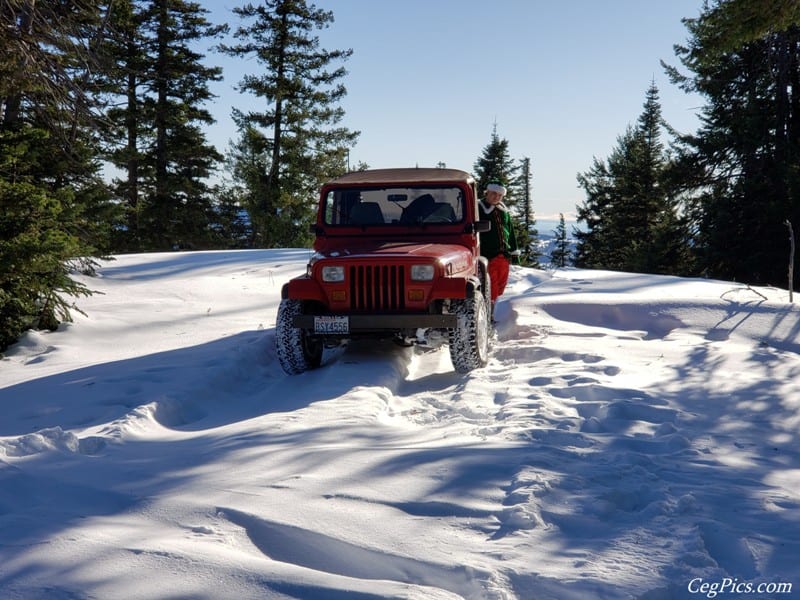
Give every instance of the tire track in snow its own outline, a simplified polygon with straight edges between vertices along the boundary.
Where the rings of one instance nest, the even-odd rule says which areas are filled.
[[[678,324],[669,320],[639,336],[642,323],[614,322],[618,329],[630,330],[632,334],[611,336],[616,347],[607,354],[576,351],[584,337],[608,337],[608,331],[591,331],[606,324],[606,314],[577,329],[570,323],[519,323],[516,311],[510,310],[496,338],[489,365],[462,378],[448,377],[429,355],[414,356],[409,365],[409,376],[397,390],[404,410],[394,413],[419,426],[471,426],[477,438],[528,443],[528,449],[504,489],[503,506],[491,511],[491,516],[472,514],[475,521],[495,519],[496,527],[485,532],[489,541],[500,546],[526,531],[535,541],[568,540],[577,548],[574,566],[600,577],[621,557],[647,543],[652,545],[650,556],[628,574],[639,583],[649,577],[654,565],[671,563],[675,549],[662,541],[670,538],[670,526],[693,505],[683,489],[674,489],[665,473],[674,470],[682,457],[691,455],[691,442],[681,434],[681,419],[687,417],[660,398],[640,388],[617,384],[625,369],[613,360],[625,355],[624,345],[656,342]],[[396,505],[412,514],[434,512],[447,518],[470,513],[468,508],[457,503],[417,502]],[[519,597],[536,592],[536,578],[507,572]],[[596,557],[590,549],[601,540],[616,540],[620,549]],[[627,532],[624,524],[631,520],[648,522],[648,530]],[[532,378],[516,365],[539,365],[543,374]]]

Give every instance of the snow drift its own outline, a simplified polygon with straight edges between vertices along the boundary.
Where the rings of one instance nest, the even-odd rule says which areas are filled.
[[[0,362],[0,591],[4,598],[419,599],[638,598],[644,600],[709,596],[727,582],[758,597],[790,597],[800,591],[800,457],[796,440],[800,421],[800,313],[784,291],[716,281],[580,270],[537,271],[517,267],[497,311],[498,326],[489,365],[466,376],[453,373],[446,347],[435,351],[362,343],[325,354],[322,368],[294,378],[284,375],[274,356],[274,323],[282,282],[304,269],[308,251],[286,250],[127,255],[102,264],[98,277],[84,282],[101,293],[80,302],[86,315],[52,333],[30,332]]]

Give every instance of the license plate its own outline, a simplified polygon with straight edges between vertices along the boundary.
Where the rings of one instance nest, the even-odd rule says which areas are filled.
[[[314,332],[318,334],[349,334],[349,317],[345,316],[314,316]]]

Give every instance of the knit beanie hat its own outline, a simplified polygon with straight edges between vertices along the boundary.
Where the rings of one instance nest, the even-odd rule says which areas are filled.
[[[487,185],[486,190],[488,192],[496,192],[500,193],[503,198],[506,194],[508,189],[501,184],[496,182],[492,182]]]

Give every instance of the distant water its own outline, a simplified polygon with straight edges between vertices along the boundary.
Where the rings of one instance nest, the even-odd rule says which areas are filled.
[[[535,227],[538,233],[538,240],[539,262],[541,266],[545,268],[549,266],[550,262],[550,254],[555,251],[556,247],[555,232],[559,224],[559,220],[545,219],[536,219]],[[570,247],[574,253],[575,245],[575,241],[573,233],[573,229],[579,224],[575,221],[566,220],[565,224]]]
[[[535,226],[538,232],[538,237],[542,240],[551,239],[555,237],[555,232],[559,224],[559,220],[541,219],[536,218]],[[575,221],[566,220],[565,222],[568,238],[573,238],[572,234],[573,228],[579,224]]]

